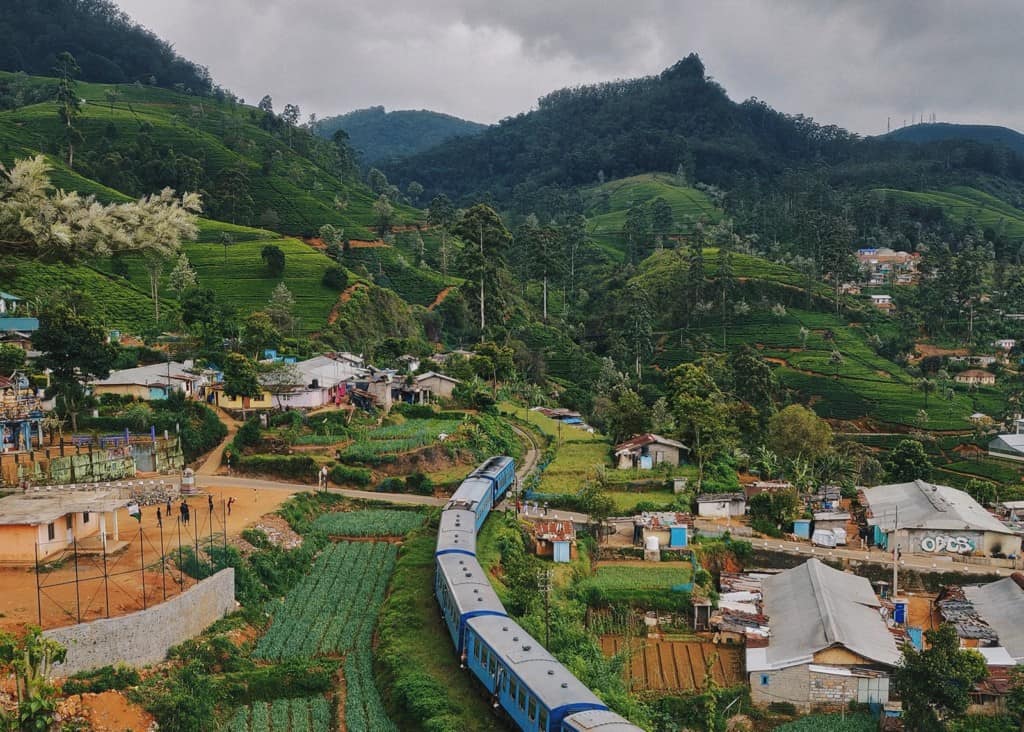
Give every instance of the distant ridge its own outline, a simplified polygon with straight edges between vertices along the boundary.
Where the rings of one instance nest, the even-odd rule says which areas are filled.
[[[957,139],[971,140],[979,143],[1002,145],[1024,155],[1024,134],[1003,126],[972,124],[938,123],[922,123],[899,128],[879,137],[885,139],[917,143],[925,143]]]
[[[348,134],[351,145],[360,156],[361,162],[366,165],[373,165],[382,161],[409,156],[427,150],[453,138],[475,135],[485,129],[485,125],[445,114],[427,110],[400,110],[387,112],[383,106],[375,106],[320,120],[315,128],[318,134],[330,138],[338,129],[342,129]]]

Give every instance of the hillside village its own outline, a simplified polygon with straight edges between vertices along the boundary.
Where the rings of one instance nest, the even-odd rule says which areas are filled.
[[[179,730],[183,732],[728,731],[875,730],[1008,732],[1024,725],[1024,208],[1024,160],[1012,135],[923,123],[872,138],[729,95],[694,52],[652,76],[565,88],[490,126],[426,111],[367,109],[320,119],[269,95],[247,102],[111,3],[61,2],[12,10],[0,33],[0,313],[0,730]]]

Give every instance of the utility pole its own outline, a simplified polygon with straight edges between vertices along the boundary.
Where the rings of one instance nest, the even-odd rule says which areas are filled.
[[[544,594],[545,608],[545,647],[550,647],[550,594],[551,590],[552,574],[551,570],[545,569],[541,577],[541,588]]]
[[[892,597],[895,598],[898,593],[898,558],[900,546],[896,541],[898,525],[898,504],[895,508],[895,517],[892,535],[893,576],[892,589]]]

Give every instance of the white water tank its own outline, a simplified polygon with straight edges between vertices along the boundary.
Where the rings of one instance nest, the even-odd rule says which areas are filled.
[[[650,536],[646,538],[646,543],[645,550],[651,552],[658,552],[660,549],[660,542],[659,537],[655,536]]]

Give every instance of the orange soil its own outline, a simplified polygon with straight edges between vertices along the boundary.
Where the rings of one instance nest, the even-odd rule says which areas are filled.
[[[692,690],[701,688],[704,680],[706,658],[715,657],[711,670],[716,683],[732,686],[743,681],[742,647],[737,646],[717,645],[700,641],[676,641],[649,639],[625,639],[619,636],[602,636],[601,641],[602,650],[607,657],[629,648],[630,656],[623,673],[631,689],[639,691],[648,690]]]
[[[391,245],[380,239],[376,240],[350,240],[350,248],[377,248],[388,247]]]
[[[343,304],[348,302],[356,290],[361,288],[365,288],[364,284],[358,282],[350,286],[339,295],[339,298],[328,317],[327,324],[332,324],[336,322],[338,318],[338,307]]]
[[[120,540],[129,542],[127,548],[107,557],[108,582],[103,581],[103,559],[98,556],[78,556],[78,598],[75,589],[75,562],[69,556],[61,567],[39,575],[42,586],[42,624],[45,629],[77,623],[79,607],[83,621],[106,617],[108,592],[110,617],[123,615],[143,608],[142,577],[141,568],[143,555],[147,569],[145,573],[145,596],[147,605],[157,603],[180,592],[181,575],[172,565],[170,557],[178,545],[177,521],[179,502],[175,502],[171,520],[164,516],[163,537],[164,554],[168,557],[167,571],[162,573],[160,567],[161,533],[156,524],[156,506],[143,506],[141,525],[128,515],[126,508],[118,511]],[[229,497],[235,498],[227,524],[229,537],[236,536],[266,513],[276,510],[294,491],[287,489],[215,488],[211,489],[214,500],[214,533],[223,532],[224,508]],[[0,573],[0,630],[21,632],[26,625],[40,623],[35,568],[2,567]],[[199,539],[209,538],[210,524],[207,496],[201,495],[187,499],[192,511],[190,526],[182,526],[182,545],[195,544],[195,530],[199,530]],[[108,535],[112,541],[113,520],[107,519]],[[185,575],[183,581],[186,589],[196,583]]]
[[[442,303],[446,298],[450,292],[454,288],[450,287],[445,287],[439,292],[432,303],[427,307],[428,311],[432,311]]]
[[[963,348],[953,349],[941,348],[930,344],[920,343],[915,343],[915,350],[921,357],[938,356],[965,356],[969,353],[967,349]]]
[[[72,696],[60,703],[59,711],[63,719],[71,718],[84,720],[92,732],[123,732],[127,730],[142,732],[155,728],[155,718],[140,707],[128,701],[119,691],[108,691],[97,694],[90,693]]]

